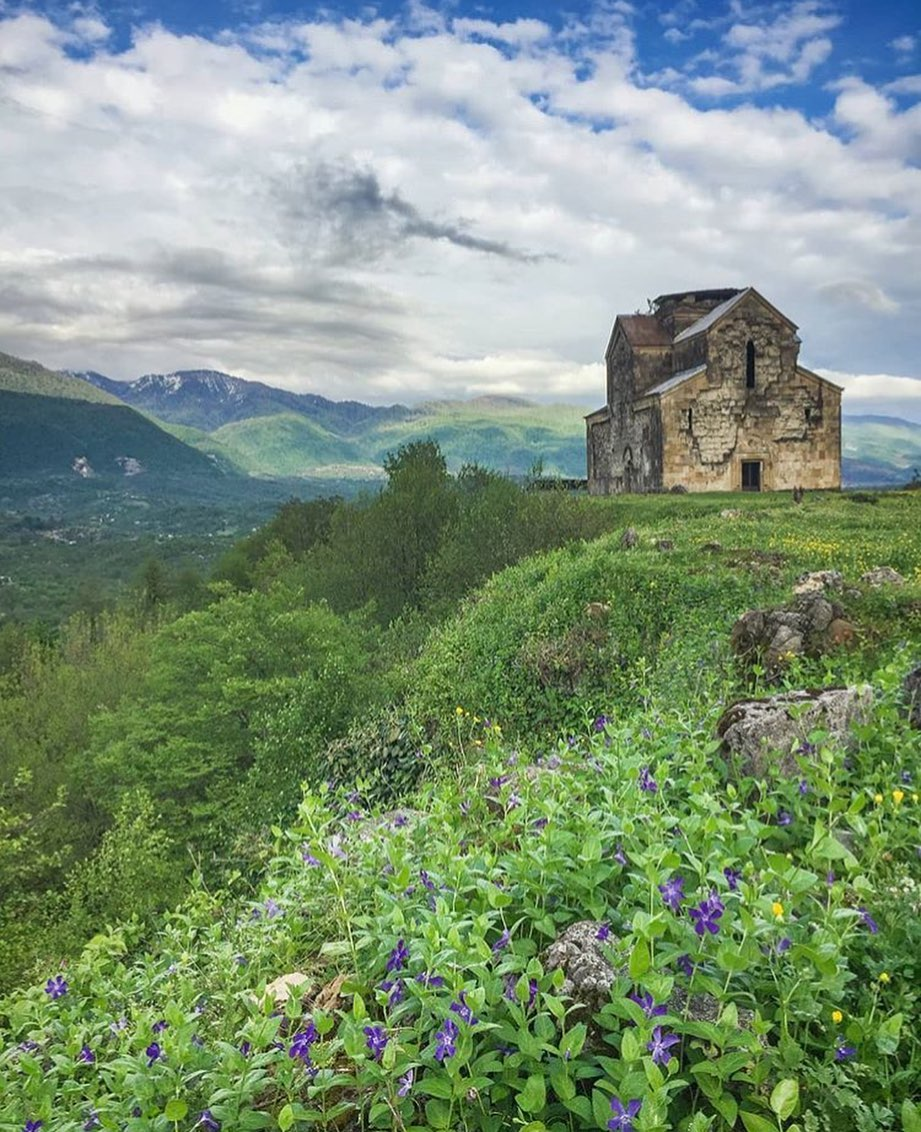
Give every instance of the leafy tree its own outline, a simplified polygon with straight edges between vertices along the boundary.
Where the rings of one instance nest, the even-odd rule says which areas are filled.
[[[162,815],[165,830],[179,843],[191,842],[213,850],[230,838],[229,826],[242,815],[235,801],[274,716],[283,711],[294,712],[300,721],[295,730],[304,744],[325,738],[361,706],[357,690],[368,662],[359,626],[348,624],[324,606],[303,606],[301,594],[279,586],[267,593],[227,593],[208,608],[188,614],[162,629],[153,643],[150,668],[136,696],[95,718],[93,747],[84,785],[98,805],[112,811],[123,791],[140,787],[148,791]],[[266,771],[265,786],[297,798],[300,780],[272,781],[278,767]],[[302,746],[297,755],[307,757],[310,746]]]

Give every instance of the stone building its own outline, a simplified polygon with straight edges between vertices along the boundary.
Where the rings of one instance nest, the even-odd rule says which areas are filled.
[[[753,288],[670,293],[653,300],[648,314],[617,315],[606,351],[607,405],[586,417],[589,491],[596,494],[669,490],[718,491],[840,488],[841,478],[841,388],[797,364],[800,342],[796,326]]]

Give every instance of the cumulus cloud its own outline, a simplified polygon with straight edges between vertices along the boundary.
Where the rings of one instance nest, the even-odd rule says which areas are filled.
[[[276,20],[205,37],[142,24],[126,40],[89,9],[63,23],[27,12],[0,22],[0,349],[74,369],[95,368],[121,377],[204,365],[331,396],[394,400],[494,391],[595,403],[604,396],[600,361],[615,313],[644,307],[646,297],[679,288],[753,284],[802,327],[806,365],[908,374],[916,356],[915,327],[921,314],[921,184],[918,104],[904,74],[876,86],[852,73],[827,91],[824,117],[805,116],[783,93],[834,60],[826,44],[839,32],[834,13],[814,3],[710,11],[684,0],[656,27],[712,42],[716,52],[684,72],[644,73],[639,14],[619,0],[586,9],[551,31],[537,20],[454,19],[419,2],[398,18]],[[713,106],[712,99],[771,89],[771,103]]]
[[[832,370],[818,370],[819,374],[844,387],[842,402],[843,412],[849,414],[890,415],[921,422],[921,379],[882,373],[872,374],[858,374],[844,373]]]

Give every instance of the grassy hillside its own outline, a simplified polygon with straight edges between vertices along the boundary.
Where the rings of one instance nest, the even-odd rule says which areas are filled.
[[[100,404],[117,405],[121,403],[118,398],[76,377],[67,376],[47,369],[36,362],[20,359],[0,352],[0,391],[84,401]]]
[[[22,479],[44,474],[71,475],[75,459],[86,458],[96,474],[111,477],[125,474],[119,460],[131,458],[140,462],[146,474],[216,478],[221,475],[209,459],[168,434],[140,414],[112,399],[106,401],[17,392],[0,391],[0,476]]]
[[[228,594],[141,641],[125,625],[109,659],[81,639],[74,668],[104,711],[83,732],[92,746],[71,756],[122,783],[126,774],[163,775],[192,822],[229,796],[195,793],[215,750],[224,767],[246,734],[256,734],[267,794],[308,788],[293,820],[272,830],[241,830],[263,873],[194,887],[177,909],[146,928],[129,913],[150,909],[171,848],[151,798],[128,798],[108,839],[67,890],[66,911],[97,935],[65,964],[46,932],[43,963],[0,1002],[0,1129],[78,1132],[79,1128],[178,1130],[533,1132],[915,1132],[921,1124],[921,1044],[914,1021],[921,1006],[921,860],[917,851],[921,731],[908,725],[901,680],[921,656],[921,491],[867,497],[810,495],[799,508],[780,497],[722,496],[579,501],[636,527],[637,547],[622,548],[619,533],[544,553],[494,576],[399,664],[414,725],[375,718],[350,654],[362,624],[307,605],[289,576],[252,593]],[[715,730],[724,707],[744,696],[794,688],[865,684],[873,691],[867,720],[845,735],[817,728],[773,754],[792,759],[793,773],[768,758],[757,776],[726,755]],[[838,568],[846,584],[832,595],[855,630],[849,644],[819,657],[788,655],[778,686],[739,664],[728,647],[731,623],[745,610],[791,600],[791,584],[804,569]],[[337,695],[361,716],[349,742],[313,750],[300,737]],[[71,712],[81,684],[66,670],[46,685],[34,676],[19,698],[37,730],[67,686]],[[25,826],[24,867],[35,868],[55,812]],[[897,566],[906,582],[874,588],[859,576],[877,563]],[[404,623],[361,677],[382,670]],[[383,807],[368,792],[371,775],[391,788]],[[130,665],[144,678],[143,697],[124,685]],[[124,922],[104,914],[115,892]],[[8,742],[25,740],[6,714]]]
[[[289,412],[271,416],[263,416],[225,425],[211,434],[225,452],[229,453],[237,464],[254,475],[285,476],[303,475],[326,465],[369,463],[367,459],[362,460],[361,445],[333,434],[307,417]]]

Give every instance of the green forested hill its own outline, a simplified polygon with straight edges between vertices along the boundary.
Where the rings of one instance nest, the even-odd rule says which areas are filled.
[[[84,401],[99,404],[118,405],[122,403],[119,398],[79,378],[48,370],[37,362],[25,360],[0,352],[0,391]]]

